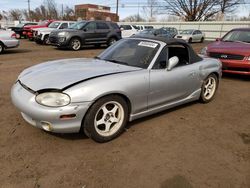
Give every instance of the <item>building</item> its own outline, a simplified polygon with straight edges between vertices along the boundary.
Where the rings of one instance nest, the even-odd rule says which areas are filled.
[[[118,17],[115,13],[111,13],[110,11],[110,7],[97,5],[91,4],[83,4],[79,5],[75,5],[75,9],[76,17],[79,18],[79,17],[83,19],[84,20],[101,20],[112,21],[116,22],[119,21],[119,15]]]

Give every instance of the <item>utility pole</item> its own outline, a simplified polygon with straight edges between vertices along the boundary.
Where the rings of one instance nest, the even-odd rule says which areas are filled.
[[[62,3],[62,14],[61,12],[62,16],[62,20],[63,19],[64,13],[64,8]]]
[[[28,9],[29,19],[30,17],[30,0],[27,0],[28,4]]]
[[[118,10],[119,4],[119,0],[117,0],[116,3],[116,14],[118,17]]]

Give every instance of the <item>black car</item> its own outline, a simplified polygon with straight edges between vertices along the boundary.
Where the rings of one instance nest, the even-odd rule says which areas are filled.
[[[174,38],[178,33],[177,29],[172,27],[161,27],[163,28],[155,29],[150,29],[144,30],[140,32],[137,34],[135,35],[142,35],[144,36],[149,35],[161,37],[170,38]]]
[[[26,23],[20,23],[16,26],[15,27],[11,27],[7,28],[10,29],[16,33],[16,38],[18,38],[18,39],[23,37],[26,38],[26,35],[23,35],[24,27],[24,26],[29,25],[37,25],[37,23],[35,22],[28,22]]]
[[[56,30],[51,32],[49,36],[49,40],[52,45],[62,48],[64,47],[68,47],[73,50],[78,50],[84,45],[94,45],[97,47],[101,45],[102,44],[106,44],[109,46],[111,45],[118,40],[121,39],[121,31],[119,27],[116,23],[107,21],[80,21],[71,26],[69,29]]]

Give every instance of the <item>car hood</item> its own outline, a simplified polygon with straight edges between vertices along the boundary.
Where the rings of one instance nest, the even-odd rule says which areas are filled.
[[[41,28],[35,28],[32,30],[39,31],[48,31],[46,30],[51,31],[57,28],[53,28],[43,27]]]
[[[26,30],[40,28],[44,28],[48,26],[45,25],[26,25],[28,26],[24,26],[25,31]]]
[[[229,42],[217,41],[212,43],[207,46],[208,50],[208,52],[217,52],[222,53],[237,54],[246,56],[250,55],[250,43],[236,42]]]
[[[141,70],[141,68],[134,67],[112,63],[107,61],[94,59],[79,58],[77,59],[68,59],[52,61],[33,66],[23,71],[18,78],[21,82],[23,84],[34,91],[38,91],[46,89],[57,89],[61,90],[73,84],[89,79],[107,75],[126,72]]]

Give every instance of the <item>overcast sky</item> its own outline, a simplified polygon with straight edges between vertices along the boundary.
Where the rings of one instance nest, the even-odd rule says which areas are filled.
[[[119,0],[120,4],[119,9],[119,15],[121,19],[122,19],[129,15],[138,13],[142,14],[142,9],[141,11],[143,5],[146,5],[147,0]],[[87,4],[87,3],[103,5],[110,6],[112,12],[115,12],[116,0],[55,0],[55,1],[60,8],[63,2],[64,6],[68,5],[68,6],[72,7],[77,4]],[[0,0],[0,11],[18,8],[21,9],[26,9],[28,6],[27,0]],[[240,7],[238,12],[234,14],[240,16],[248,16],[250,13],[250,4],[249,5]],[[31,9],[33,9],[42,4],[43,0],[30,0]],[[250,0],[245,0],[245,2],[249,2],[250,3]],[[163,0],[159,0],[159,2],[164,2]]]

